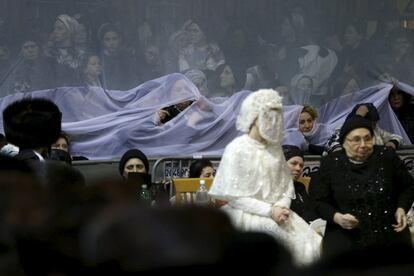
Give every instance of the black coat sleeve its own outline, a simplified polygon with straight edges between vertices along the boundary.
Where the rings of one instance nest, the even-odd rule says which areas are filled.
[[[414,178],[409,172],[403,161],[399,158],[395,151],[391,149],[387,149],[386,152],[391,163],[393,168],[393,188],[395,191],[397,198],[397,207],[403,208],[407,213],[411,207],[413,203],[414,199]]]
[[[333,160],[329,157],[322,158],[320,167],[319,171],[312,176],[309,186],[309,192],[312,203],[315,209],[317,215],[324,219],[328,221],[333,221],[334,214],[338,211],[334,206],[335,205],[331,185],[330,169],[330,164]]]

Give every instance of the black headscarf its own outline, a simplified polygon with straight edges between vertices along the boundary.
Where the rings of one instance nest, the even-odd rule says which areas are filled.
[[[297,156],[302,158],[303,159],[304,159],[304,155],[301,149],[296,146],[292,145],[282,145],[283,152],[285,157],[286,161],[290,160],[292,158]]]
[[[121,158],[119,164],[119,171],[122,176],[123,174],[124,168],[127,161],[133,158],[137,158],[141,160],[144,164],[146,171],[147,174],[149,174],[149,163],[147,158],[145,154],[141,151],[137,149],[131,149],[127,151],[126,151]]]
[[[363,105],[364,105],[368,108],[368,112],[365,116],[364,118],[365,118],[372,122],[376,122],[380,120],[379,114],[376,107],[371,103],[359,103],[361,104],[357,104],[350,113],[347,118],[354,116],[356,116],[356,112],[359,107]]]

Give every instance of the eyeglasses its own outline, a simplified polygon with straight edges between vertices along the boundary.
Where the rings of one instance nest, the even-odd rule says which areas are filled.
[[[373,137],[369,135],[370,136],[359,137],[361,136],[356,136],[350,139],[345,139],[353,145],[360,145],[363,140],[364,144],[369,144],[369,145],[373,143]]]

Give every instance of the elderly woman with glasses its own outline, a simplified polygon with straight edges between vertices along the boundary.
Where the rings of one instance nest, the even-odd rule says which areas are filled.
[[[392,148],[374,145],[374,132],[372,122],[360,116],[352,116],[347,118],[340,131],[339,140],[343,149],[334,152],[322,159],[318,174],[312,178],[310,186],[310,194],[316,203],[316,211],[319,216],[328,221],[323,241],[322,254],[326,257],[350,250],[358,250],[375,247],[381,248],[398,245],[411,245],[410,233],[407,227],[407,219],[406,215],[414,200],[414,180],[403,163]]]

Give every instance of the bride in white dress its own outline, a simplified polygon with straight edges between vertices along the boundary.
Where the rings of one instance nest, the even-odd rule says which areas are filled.
[[[226,147],[212,186],[209,193],[211,197],[228,202],[229,203],[220,208],[227,213],[238,228],[247,231],[260,231],[270,234],[287,247],[292,254],[296,263],[300,265],[306,265],[318,259],[320,255],[321,236],[316,233],[304,220],[289,208],[291,201],[295,196],[294,186],[283,153],[280,143],[283,129],[282,99],[276,91],[270,90],[260,90],[249,95],[242,104],[236,123],[237,129],[246,134],[236,138]]]

